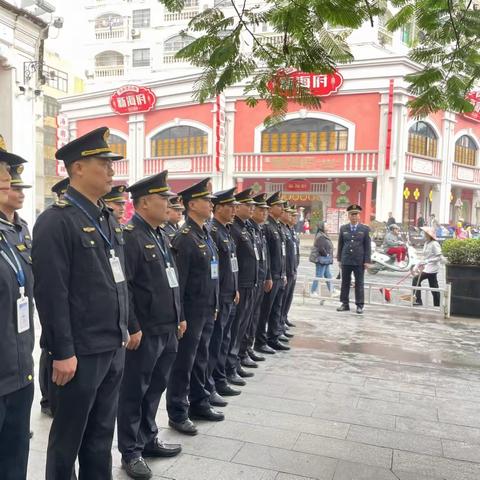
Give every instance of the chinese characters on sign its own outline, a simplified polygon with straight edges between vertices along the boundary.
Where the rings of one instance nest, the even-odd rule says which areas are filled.
[[[215,152],[216,162],[216,170],[219,172],[223,171],[224,167],[225,159],[225,97],[222,93],[216,97],[215,126],[216,124],[215,132],[216,136],[215,140],[216,146]]]
[[[463,114],[468,117],[477,121],[480,121],[480,91],[476,91],[474,92],[470,92],[467,96],[467,98],[474,107],[474,110],[471,112]]]
[[[57,140],[56,145],[58,150],[69,142],[69,124],[68,119],[66,115],[59,113],[56,118],[56,134]],[[56,172],[57,176],[68,176],[64,165],[64,162],[60,160],[56,160]]]
[[[156,96],[152,90],[146,87],[133,85],[128,85],[120,88],[111,96],[110,101],[111,106],[114,111],[119,114],[126,114],[147,112],[153,109],[156,103]]]

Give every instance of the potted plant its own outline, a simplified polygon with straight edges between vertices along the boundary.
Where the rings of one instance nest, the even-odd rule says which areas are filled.
[[[451,313],[462,315],[480,317],[480,239],[468,239],[464,240],[456,239],[445,240],[442,247],[443,255],[447,257],[446,274],[446,281],[451,284]]]

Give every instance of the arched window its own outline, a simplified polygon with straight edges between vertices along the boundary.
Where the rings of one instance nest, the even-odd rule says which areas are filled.
[[[187,35],[177,35],[165,41],[164,46],[164,54],[175,54],[196,39]]]
[[[455,150],[455,162],[466,165],[475,166],[477,153],[478,148],[472,138],[467,135],[463,135],[456,141]]]
[[[95,56],[95,63],[96,67],[100,67],[123,66],[124,64],[124,58],[122,54],[118,52],[114,51],[105,51]]]
[[[438,141],[437,136],[432,127],[423,121],[418,121],[409,129],[408,142],[408,152],[415,154],[437,158],[437,149]]]
[[[105,14],[100,16],[95,19],[95,29],[97,29],[119,27],[123,26],[124,20],[121,15],[109,13],[110,14]]]
[[[127,156],[127,143],[125,140],[118,136],[114,134],[110,134],[109,138],[108,139],[108,143],[112,151],[113,152],[122,155],[125,159]]]
[[[173,156],[180,156],[204,154],[208,153],[208,137],[207,133],[197,128],[189,126],[177,126],[166,129],[160,132],[151,139],[151,147],[152,157]]]
[[[328,120],[310,118],[300,119],[287,120],[264,130],[262,133],[261,152],[305,152],[328,151],[345,151],[348,147],[348,128]]]

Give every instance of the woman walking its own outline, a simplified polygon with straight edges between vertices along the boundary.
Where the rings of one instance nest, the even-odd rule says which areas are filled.
[[[329,266],[333,263],[333,244],[329,237],[325,231],[325,226],[324,222],[320,222],[318,225],[313,247],[310,255],[310,259],[316,266],[316,278],[323,278],[332,279],[332,274]],[[318,280],[314,280],[312,283],[311,292],[311,296],[318,296]],[[330,293],[332,293],[332,282],[326,281],[327,287]]]

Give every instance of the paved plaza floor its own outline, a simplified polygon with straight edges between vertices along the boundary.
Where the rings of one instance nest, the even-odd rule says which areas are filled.
[[[225,409],[226,421],[218,423],[199,422],[200,435],[187,438],[168,429],[163,401],[158,414],[162,440],[181,441],[184,450],[177,458],[148,461],[157,479],[196,480],[294,480],[307,479],[332,480],[480,480],[480,320],[444,319],[439,316],[370,306],[363,317],[352,313],[336,313],[336,302],[320,306],[318,301],[308,299],[304,304],[296,303],[290,317],[297,324],[291,352],[275,354],[261,364],[240,395],[231,399]],[[37,391],[32,418],[32,427],[35,433],[31,446],[29,480],[44,479],[45,453],[50,420],[40,413]],[[114,479],[128,478],[121,469],[119,452],[114,448]]]

